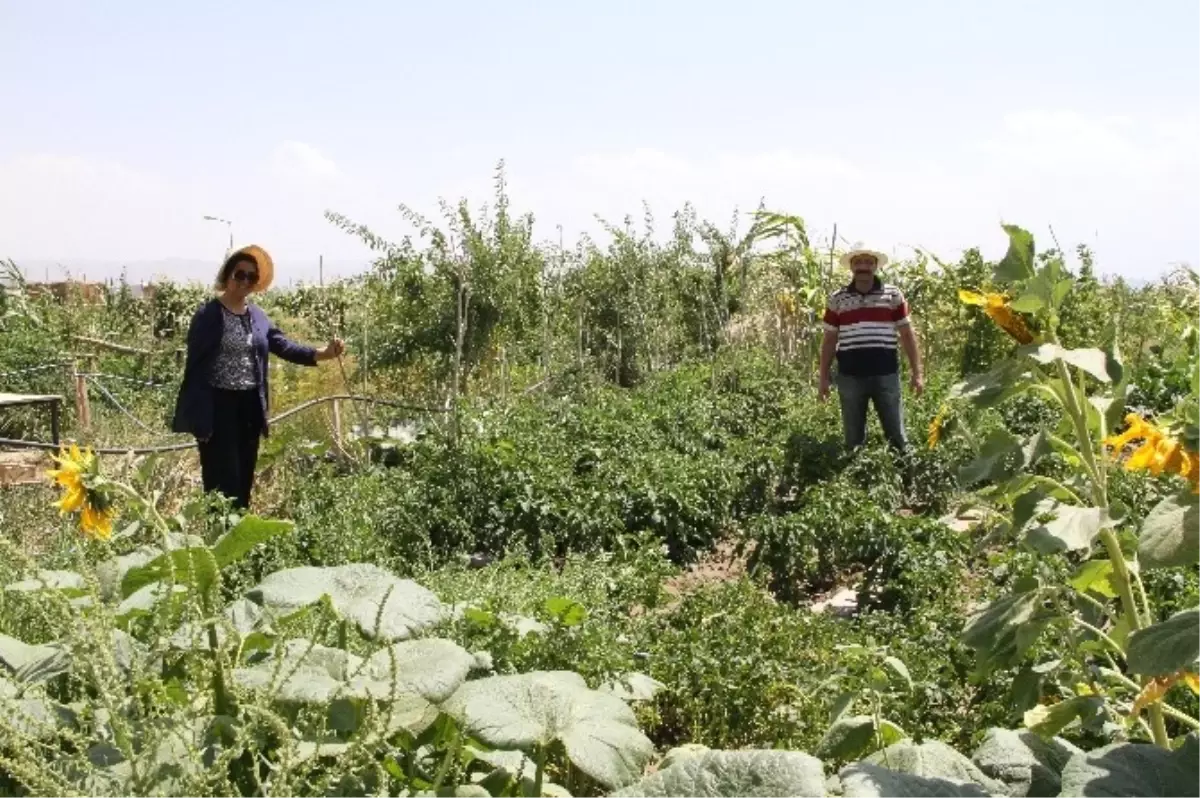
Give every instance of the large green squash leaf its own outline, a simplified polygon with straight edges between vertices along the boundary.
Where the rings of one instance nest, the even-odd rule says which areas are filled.
[[[354,684],[362,689],[366,695],[381,699],[392,694],[394,682],[395,692],[416,694],[433,703],[441,703],[449,699],[464,682],[477,663],[476,657],[453,641],[436,638],[400,642],[376,652],[367,660],[363,673],[354,680]]]
[[[1175,673],[1181,669],[1196,662],[1200,654],[1200,607],[1177,613],[1166,620],[1134,632],[1129,637],[1126,658],[1129,670],[1142,676],[1153,677]]]
[[[400,695],[415,695],[429,702],[444,702],[462,684],[475,663],[475,657],[452,641],[440,639],[428,639],[402,642],[376,652],[367,661],[345,650],[316,645],[305,639],[293,639],[285,642],[276,656],[268,657],[250,667],[235,669],[235,682],[248,689],[263,689],[277,683],[279,700],[302,703],[321,703],[340,697],[383,700]]]
[[[985,775],[1006,785],[1006,794],[1015,798],[1036,798],[1057,796],[1061,786],[1061,773],[1072,756],[1081,752],[1076,746],[1060,738],[1046,740],[1031,732],[1002,729],[990,729],[971,760]]]
[[[205,764],[213,761],[217,751],[212,730],[214,718],[200,716],[191,718],[157,718],[134,725],[132,742],[139,775],[139,786],[147,795],[164,796],[205,794],[209,772]],[[133,765],[112,742],[100,742],[86,752],[92,765],[84,780],[87,794],[134,795]]]
[[[19,682],[26,683],[42,682],[67,671],[70,665],[70,651],[59,642],[41,645],[29,645],[15,638],[0,634],[0,667]]]
[[[248,690],[266,690],[274,686],[276,698],[281,701],[300,703],[324,703],[348,694],[350,674],[361,669],[363,659],[345,650],[316,645],[305,639],[293,639],[285,642],[275,656],[268,657],[249,667],[234,669],[233,674],[234,683]]]
[[[237,639],[243,641],[243,649],[256,649],[268,647],[274,635],[273,623],[276,619],[274,615],[249,599],[239,599],[226,607],[221,620],[215,624],[218,647],[226,644],[230,630],[234,633]],[[187,622],[179,627],[169,639],[169,644],[176,649],[184,650],[207,649],[209,645],[206,625],[199,622]]]
[[[645,765],[654,755],[654,746],[639,730],[634,714],[625,702],[613,695],[589,689],[581,676],[573,672],[553,671],[491,677],[463,684],[444,705],[445,710],[460,721],[468,732],[487,745],[497,748],[530,751],[535,747],[561,742],[573,764],[606,788],[625,786],[640,777]]]
[[[166,551],[172,551],[185,548],[199,548],[205,546],[205,541],[198,536],[175,533],[166,534],[162,543],[157,546],[143,546],[128,554],[102,561],[96,567],[96,574],[100,589],[102,599],[106,601],[116,601],[129,595],[121,592],[122,581],[127,573],[132,569],[149,563],[162,555]]]
[[[40,740],[52,738],[58,730],[73,727],[77,721],[75,714],[72,710],[48,698],[41,685],[18,684],[0,675],[0,748],[10,745],[24,745],[19,735]],[[15,736],[6,740],[9,733]]]
[[[1003,793],[1004,785],[988,777],[964,756],[945,744],[935,741],[917,744],[907,740],[885,748],[862,761],[844,767],[839,773],[844,795],[848,798],[855,796],[983,796]]]
[[[1200,796],[1200,738],[1192,731],[1178,750],[1170,751],[1150,744],[1118,743],[1073,756],[1062,772],[1062,796]]]
[[[138,589],[120,603],[115,610],[115,619],[121,624],[125,624],[133,618],[147,616],[153,613],[155,608],[160,602],[169,597],[179,606],[183,603],[189,591],[185,585],[178,584],[170,585],[160,582],[151,582]]]
[[[683,757],[671,765],[617,792],[615,796],[673,797],[698,796],[706,797],[729,796],[821,796],[825,794],[825,780],[821,760],[802,752],[767,750],[744,750],[730,751],[706,750]]]
[[[839,774],[843,797],[848,798],[942,798],[990,796],[989,792],[972,783],[954,781],[938,776],[923,776],[895,771],[869,762],[861,762],[846,767]]]
[[[218,579],[219,569],[211,550],[204,546],[177,549],[161,554],[143,565],[137,565],[126,571],[120,582],[121,597],[126,598],[148,585],[173,577],[175,582],[191,586],[201,593],[208,591]]]
[[[885,719],[881,719],[877,733],[875,719],[871,716],[853,716],[841,715],[833,722],[818,745],[815,753],[821,760],[839,760],[844,761],[857,759],[878,748],[878,741],[881,737],[884,746],[899,742],[907,736],[901,728]]]
[[[647,701],[653,699],[655,695],[667,687],[663,683],[643,673],[637,672],[626,672],[600,685],[598,689],[603,692],[610,693],[626,701]]]
[[[289,521],[265,519],[252,515],[244,517],[228,532],[219,538],[211,549],[219,568],[223,568],[240,560],[257,545],[278,536],[291,532],[295,525]]]
[[[58,591],[69,597],[76,597],[84,595],[87,591],[87,583],[82,575],[73,571],[59,570],[38,570],[32,578],[9,584],[5,587],[5,591],[22,592]]]
[[[1200,511],[1198,507],[1198,497],[1188,489],[1177,495],[1165,498],[1152,508],[1142,524],[1138,549],[1139,564],[1147,570],[1196,565],[1200,560]]]
[[[335,567],[303,567],[281,570],[270,575],[247,594],[250,599],[267,607],[290,612],[318,602],[324,596],[328,596],[335,611],[345,618],[354,622],[366,637],[388,641],[404,640],[437,623],[447,616],[448,608],[432,593],[411,580],[401,579],[377,566],[369,564],[352,564]]]

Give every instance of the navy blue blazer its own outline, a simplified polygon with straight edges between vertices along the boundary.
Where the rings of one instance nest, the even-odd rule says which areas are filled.
[[[178,433],[189,433],[200,439],[212,436],[214,417],[213,389],[210,380],[214,363],[220,348],[224,325],[222,305],[218,299],[213,298],[200,307],[193,316],[188,332],[185,371],[177,398],[171,429]],[[263,438],[268,436],[267,424],[269,401],[268,353],[272,353],[291,363],[307,366],[316,366],[316,349],[290,341],[269,319],[261,308],[248,302],[247,308],[250,316],[252,341],[258,379],[258,391],[264,419]]]

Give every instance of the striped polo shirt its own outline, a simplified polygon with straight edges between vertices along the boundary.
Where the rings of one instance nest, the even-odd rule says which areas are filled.
[[[893,285],[884,283],[876,276],[873,287],[866,293],[859,292],[852,282],[829,296],[824,317],[825,330],[838,332],[836,353],[839,373],[849,376],[883,376],[895,373],[900,369],[897,348],[898,329],[910,323],[908,305],[900,289]]]

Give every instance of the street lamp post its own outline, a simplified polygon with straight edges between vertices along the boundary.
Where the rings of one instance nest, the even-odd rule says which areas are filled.
[[[201,217],[207,221],[212,221],[226,224],[229,232],[229,248],[227,254],[232,251],[234,245],[232,231],[232,222],[225,219],[208,215]]]

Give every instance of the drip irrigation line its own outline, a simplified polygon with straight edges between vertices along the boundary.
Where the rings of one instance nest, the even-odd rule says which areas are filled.
[[[425,413],[443,414],[450,411],[446,409],[429,407],[370,397],[347,394],[339,394],[316,398],[300,404],[281,413],[269,420],[270,425],[281,422],[311,407],[321,404],[336,401],[360,402]],[[183,451],[195,448],[197,443],[193,440],[186,442],[145,447],[90,447],[97,454],[116,455],[132,454],[137,455]],[[0,438],[0,446],[56,451],[73,441],[66,441],[61,445],[50,442]]]
[[[4,378],[8,377],[54,369],[65,368],[65,364],[58,364],[56,363],[11,371],[0,373],[0,378]]]
[[[93,377],[90,382],[120,411],[129,418],[144,431],[153,434],[154,431],[120,403],[99,381]]]
[[[147,381],[125,376],[100,372],[80,372],[78,376],[88,378],[94,380],[101,377],[120,381],[145,387],[157,388],[168,387],[173,383],[167,382],[161,382]]]

